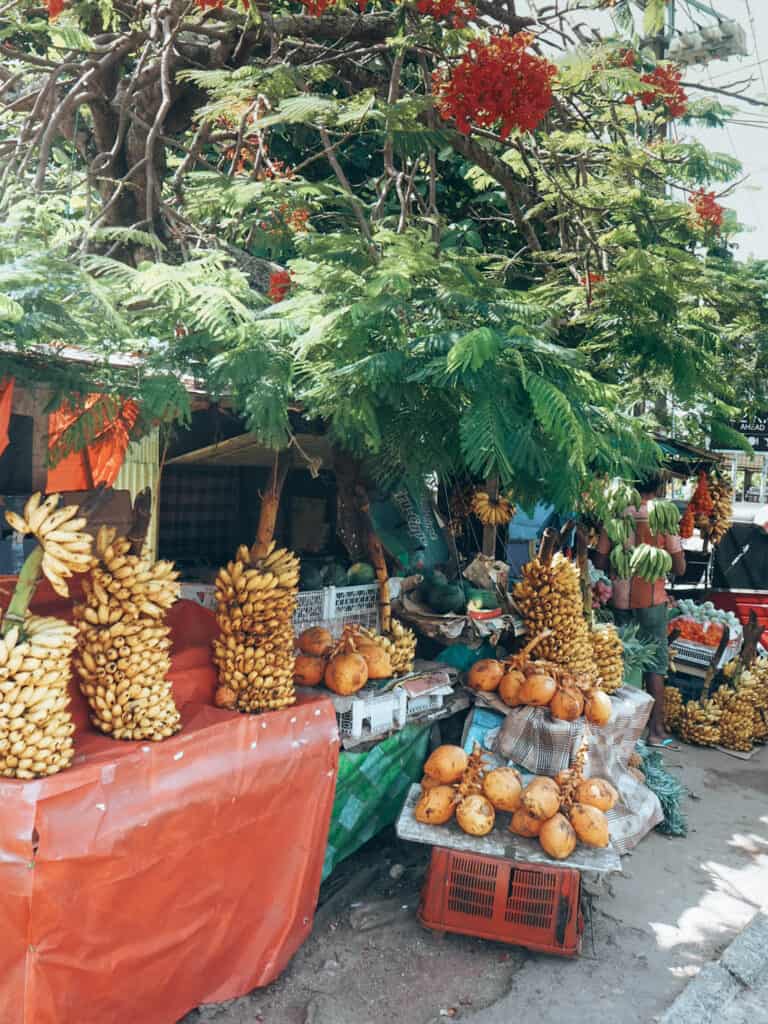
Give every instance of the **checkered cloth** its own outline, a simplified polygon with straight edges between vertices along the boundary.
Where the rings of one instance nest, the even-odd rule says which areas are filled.
[[[646,725],[654,701],[647,694],[634,688],[623,687],[611,695],[613,711],[610,722],[602,728],[590,727],[583,718],[573,722],[554,720],[546,709],[529,707],[509,709],[493,694],[477,694],[477,701],[506,715],[495,741],[494,752],[504,760],[514,762],[533,774],[553,776],[571,765],[589,727],[589,744],[585,776],[607,779],[617,790],[621,800],[608,815],[612,842],[620,854],[631,849],[653,828],[663,820],[663,812],[658,797],[628,771],[629,758]]]

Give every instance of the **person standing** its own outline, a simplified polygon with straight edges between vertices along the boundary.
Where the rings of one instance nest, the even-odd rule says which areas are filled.
[[[637,624],[639,639],[656,643],[657,650],[653,662],[644,675],[645,688],[654,701],[649,723],[648,745],[655,747],[669,747],[673,745],[664,725],[664,686],[669,667],[668,634],[668,603],[665,578],[651,584],[636,575],[626,580],[613,577],[613,591],[612,602],[617,625]],[[641,500],[640,508],[629,507],[625,512],[635,520],[636,528],[629,540],[631,546],[646,544],[665,549],[672,558],[672,572],[679,576],[685,572],[686,562],[680,537],[664,534],[652,535],[648,522],[648,502],[661,495],[664,485],[663,478],[657,474],[646,478],[637,485]],[[598,541],[597,552],[593,560],[596,568],[607,573],[610,569],[610,555],[613,545],[604,530]]]

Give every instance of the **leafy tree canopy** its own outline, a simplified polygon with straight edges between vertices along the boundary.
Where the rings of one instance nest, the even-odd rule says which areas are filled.
[[[653,34],[663,5],[616,3],[617,37],[586,39],[554,4],[538,17],[490,0],[268,3],[120,0],[16,1],[0,13],[2,179],[0,249],[0,340],[8,367],[20,370],[31,353],[76,344],[96,357],[75,383],[70,369],[45,362],[61,388],[109,390],[142,398],[149,418],[184,414],[182,376],[194,377],[215,394],[228,393],[262,440],[276,448],[290,440],[289,402],[324,420],[337,442],[367,461],[384,481],[437,469],[450,474],[495,475],[527,499],[544,494],[563,507],[574,504],[590,474],[630,472],[656,456],[644,433],[672,408],[696,439],[724,426],[737,410],[765,405],[765,266],[737,263],[728,240],[738,226],[726,205],[739,165],[686,137],[686,122],[726,123],[729,108],[682,85],[679,73],[634,35],[633,11]]]

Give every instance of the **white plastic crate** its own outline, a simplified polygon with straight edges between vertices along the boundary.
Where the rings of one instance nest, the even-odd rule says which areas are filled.
[[[341,588],[327,587],[320,590],[299,592],[298,603],[294,618],[294,628],[297,635],[306,629],[315,626],[321,626],[328,629],[334,636],[340,636],[345,625],[349,623],[358,623],[367,628],[378,630],[379,624],[377,584]]]
[[[407,717],[407,696],[403,688],[397,687],[393,690],[383,693],[365,688],[354,695],[346,697],[333,694],[329,695],[335,707],[339,733],[344,738],[359,739],[368,731],[372,737],[404,725]]]
[[[446,697],[454,692],[452,687],[448,686],[438,691],[413,697],[408,697],[407,708],[407,719],[408,719],[441,709],[445,702]]]

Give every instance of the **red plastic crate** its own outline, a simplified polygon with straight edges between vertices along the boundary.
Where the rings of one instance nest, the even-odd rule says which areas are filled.
[[[748,624],[750,612],[754,611],[758,622],[764,629],[768,628],[768,593],[753,593],[734,591],[713,591],[707,596],[717,608],[735,613],[743,625]]]
[[[536,951],[570,957],[579,955],[584,926],[580,900],[581,890],[580,872],[576,869],[544,866],[435,848],[421,895],[418,916],[423,926],[439,932],[451,932],[518,945]]]

